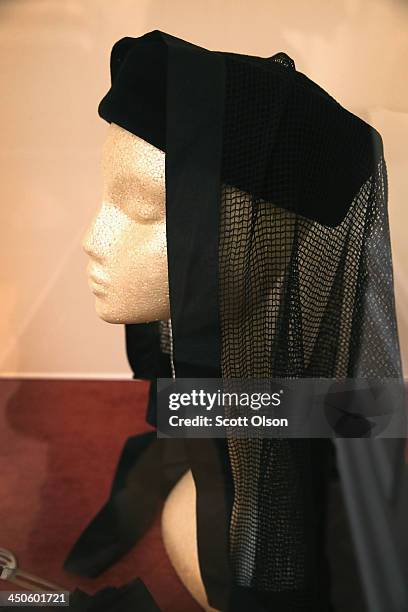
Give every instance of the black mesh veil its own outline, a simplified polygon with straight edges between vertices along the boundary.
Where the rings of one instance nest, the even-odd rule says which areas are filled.
[[[220,239],[220,303],[222,338],[222,371],[224,377],[350,377],[399,378],[401,370],[393,293],[393,282],[387,207],[387,172],[382,150],[373,150],[380,143],[372,141],[373,164],[369,174],[365,171],[342,219],[330,225],[297,213],[296,204],[308,188],[307,182],[290,181],[293,162],[309,166],[311,180],[319,180],[315,173],[333,172],[331,156],[324,156],[320,142],[313,150],[307,131],[310,122],[320,130],[324,141],[335,128],[330,122],[332,107],[336,111],[336,102],[303,75],[299,75],[276,128],[270,101],[287,94],[284,85],[277,93],[276,80],[267,70],[260,78],[255,67],[227,57],[227,89],[224,128],[223,171],[225,179],[221,194]],[[240,585],[275,594],[267,600],[281,609],[325,609],[328,604],[321,596],[324,577],[319,568],[319,505],[323,501],[312,494],[317,472],[314,458],[319,442],[310,440],[228,439],[228,450],[234,482],[234,497],[230,527],[231,556],[235,578]],[[236,188],[244,168],[250,176],[251,191]],[[294,65],[279,54],[272,61],[283,62],[286,71],[294,71]],[[253,163],[249,166],[245,142],[252,138]],[[270,134],[276,130],[278,139],[270,159]],[[329,191],[322,196],[327,207],[332,203]],[[274,165],[265,178],[265,167]],[[302,189],[301,193],[291,193],[294,187]]]
[[[150,378],[169,374],[171,364],[175,376],[221,376],[226,378],[317,377],[347,377],[402,378],[396,322],[387,202],[387,175],[381,136],[375,129],[347,110],[297,68],[293,60],[282,51],[268,58],[207,50],[156,30],[137,39],[126,38],[116,43],[111,56],[112,86],[98,108],[102,118],[115,122],[166,151],[166,204],[171,320],[150,324],[144,337],[156,343],[157,360],[152,360]],[[210,604],[223,610],[329,610],[329,602],[321,581],[327,578],[322,545],[325,468],[328,441],[305,439],[237,439],[231,436],[226,440],[188,440],[186,447],[198,494],[197,516],[200,565]],[[142,356],[131,344],[132,325],[127,327],[128,353],[136,377]],[[154,423],[154,397],[152,393],[149,420]],[[139,333],[148,327],[133,326]]]

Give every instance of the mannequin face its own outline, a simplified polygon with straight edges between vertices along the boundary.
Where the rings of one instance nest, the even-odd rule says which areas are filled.
[[[95,307],[100,318],[111,323],[137,323],[168,319],[170,315],[169,307],[165,212],[165,153],[126,130],[113,123],[108,127],[108,134],[102,150],[102,170],[103,180],[102,203],[83,239],[83,248],[90,258],[87,269],[89,285],[95,296]]]

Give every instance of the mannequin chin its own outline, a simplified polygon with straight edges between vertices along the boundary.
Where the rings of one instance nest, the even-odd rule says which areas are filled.
[[[137,136],[113,123],[108,127],[108,134],[102,150],[103,192],[101,205],[83,239],[83,248],[90,258],[87,269],[89,286],[95,297],[95,306],[98,316],[106,322],[125,324],[164,320],[170,318],[166,238],[165,193],[165,153]]]

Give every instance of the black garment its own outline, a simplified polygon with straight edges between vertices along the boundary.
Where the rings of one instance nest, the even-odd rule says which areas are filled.
[[[221,376],[225,378],[369,377],[378,380],[402,378],[395,310],[387,202],[387,176],[381,134],[347,109],[295,67],[294,61],[282,51],[268,58],[207,50],[157,30],[136,38],[123,38],[113,46],[111,58],[112,87],[99,105],[100,115],[166,151],[166,220],[171,320],[147,327],[127,326],[127,339],[136,328],[143,355],[128,341],[128,351],[136,374],[148,344],[154,345],[151,372],[144,375],[154,381],[172,366],[177,377]],[[196,483],[199,560],[210,605],[223,610],[324,611],[330,609],[328,593],[322,588],[327,572],[322,546],[325,491],[327,446],[314,439],[236,439],[230,436],[225,440],[186,440],[184,449]],[[153,391],[150,398],[149,421],[155,423]],[[347,456],[347,443],[340,447]]]
[[[164,500],[174,485],[189,468],[182,440],[157,439],[156,432],[148,432],[128,439],[122,451],[109,497],[105,504],[85,529],[69,553],[64,563],[64,570],[89,577],[96,577],[129,551],[151,525]]]

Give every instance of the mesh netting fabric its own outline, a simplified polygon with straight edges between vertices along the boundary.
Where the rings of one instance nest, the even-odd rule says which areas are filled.
[[[162,353],[171,354],[171,335],[170,320],[160,320],[159,323],[160,342],[160,346]]]
[[[300,72],[294,80],[278,74],[276,69],[295,74],[295,64],[280,53],[270,59],[271,70],[255,61],[244,62],[230,55],[226,60],[226,95],[224,119],[219,257],[219,287],[222,342],[222,375],[226,378],[400,376],[399,348],[396,326],[387,206],[387,177],[384,157],[380,156],[375,169],[360,186],[340,223],[330,226],[299,214],[299,201],[319,193],[319,176],[332,172],[331,160],[319,146],[313,147],[311,124],[328,134],[332,115],[325,111],[325,101],[330,99],[330,109],[337,102]],[[313,447],[320,442],[306,439],[237,439],[230,435],[228,446],[235,491],[230,528],[231,559],[237,584],[259,590],[289,594],[290,609],[309,609],[313,604],[313,590],[317,582],[318,500],[313,497]],[[300,168],[304,173],[305,181],[296,173]],[[323,206],[331,207],[330,197]]]

